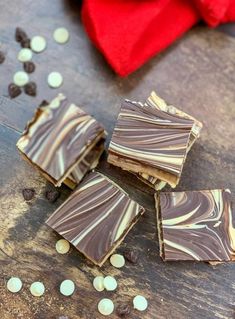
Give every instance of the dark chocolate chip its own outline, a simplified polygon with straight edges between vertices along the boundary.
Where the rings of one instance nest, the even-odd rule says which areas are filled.
[[[28,38],[23,39],[20,43],[22,48],[30,48],[30,39]]]
[[[131,312],[130,306],[126,304],[121,304],[123,305],[118,305],[116,309],[116,311],[117,315],[121,317],[125,317],[129,315]]]
[[[5,60],[5,55],[1,50],[0,52],[0,64],[2,64]]]
[[[15,33],[15,39],[16,41],[21,43],[23,41],[27,39],[28,39],[26,32],[21,28],[17,27]]]
[[[36,96],[37,92],[37,87],[35,82],[31,82],[27,83],[24,87],[24,92],[28,95],[32,96]]]
[[[39,107],[43,107],[49,105],[49,102],[47,100],[43,100],[40,104]]]
[[[24,62],[23,67],[25,71],[25,72],[29,73],[33,73],[35,70],[35,64],[33,62],[29,61],[28,62]]]
[[[48,190],[47,192],[46,190],[45,197],[49,200],[47,201],[54,202],[59,198],[60,194],[60,192],[56,190]]]
[[[26,188],[22,190],[22,193],[25,200],[27,201],[31,200],[34,196],[35,194],[35,190],[32,188]]]
[[[15,83],[10,83],[8,87],[8,92],[10,97],[13,98],[14,98],[20,95],[22,92],[21,88],[14,84]]]
[[[134,264],[136,264],[138,260],[138,253],[135,251],[130,249],[126,249],[124,252],[124,255],[125,259]]]

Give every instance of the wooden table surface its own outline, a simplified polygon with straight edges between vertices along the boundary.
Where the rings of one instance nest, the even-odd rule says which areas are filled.
[[[21,65],[16,58],[19,46],[14,40],[15,26],[21,26],[31,36],[40,34],[47,38],[48,46],[46,51],[33,57],[37,67],[36,72],[30,77],[38,83],[38,95],[34,98],[23,94],[12,101],[11,105],[6,105],[5,98],[1,98],[0,107],[0,288],[0,319],[56,319],[63,315],[71,319],[85,319],[104,318],[96,312],[98,300],[106,296],[113,299],[115,305],[122,303],[131,303],[134,295],[142,294],[149,300],[149,309],[144,313],[133,312],[129,318],[158,319],[228,319],[235,318],[235,264],[228,263],[217,266],[211,266],[205,263],[187,262],[161,262],[155,224],[153,191],[129,174],[107,164],[104,155],[98,169],[114,179],[135,199],[147,209],[146,214],[128,235],[117,251],[122,252],[126,246],[139,252],[139,261],[137,265],[128,264],[121,270],[114,269],[108,262],[100,269],[90,264],[74,248],[66,255],[58,255],[54,248],[59,236],[52,232],[44,223],[47,218],[70,194],[70,189],[61,186],[61,197],[55,204],[50,203],[43,197],[48,184],[46,180],[20,158],[15,145],[26,122],[30,119],[36,106],[44,99],[49,100],[61,91],[104,124],[109,134],[108,141],[112,132],[121,102],[125,97],[143,101],[153,89],[168,101],[203,121],[204,127],[201,137],[189,154],[178,190],[186,190],[229,187],[235,195],[235,89],[235,52],[234,25],[221,31],[211,30],[202,25],[194,28],[181,39],[162,54],[154,58],[138,71],[126,78],[122,79],[115,75],[87,38],[80,20],[80,3],[75,1],[47,0],[36,1],[30,0],[1,1],[0,12],[0,40],[7,55],[5,63],[0,66],[0,91],[3,96],[7,96],[7,87],[15,71],[21,69]],[[119,288],[115,293],[95,292],[91,283],[97,274],[110,274],[118,278]],[[69,43],[64,46],[57,45],[52,39],[53,30],[59,26],[67,27],[71,35]],[[58,91],[48,88],[46,80],[48,72],[55,70],[61,72],[64,77],[64,84]],[[64,297],[57,291],[60,283],[65,277],[75,281],[77,288],[73,297]],[[13,295],[6,290],[6,280],[11,276],[18,276],[24,281],[24,287],[19,294]],[[42,298],[31,297],[28,287],[34,281],[43,281],[46,287],[46,294]],[[36,198],[31,202],[25,202],[20,191],[25,187],[33,187],[36,191]],[[118,318],[115,313],[109,318]]]

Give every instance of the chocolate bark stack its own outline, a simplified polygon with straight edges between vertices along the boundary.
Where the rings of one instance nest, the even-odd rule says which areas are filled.
[[[72,103],[69,103],[64,95],[60,94],[47,105],[39,106],[32,120],[27,125],[25,130],[17,143],[18,148],[24,157],[32,164],[51,182],[57,187],[64,183],[73,188],[80,182],[87,172],[96,166],[104,149],[104,142],[106,135],[105,128],[91,116],[86,113],[79,107]]]
[[[202,124],[191,116],[183,112],[171,105],[168,106],[165,101],[160,98],[153,92],[144,104],[127,100],[122,104],[121,108],[109,147],[108,162],[132,173],[149,185],[158,190],[163,188],[167,182],[171,187],[175,187],[179,182],[185,160],[188,152],[196,140],[199,136]]]

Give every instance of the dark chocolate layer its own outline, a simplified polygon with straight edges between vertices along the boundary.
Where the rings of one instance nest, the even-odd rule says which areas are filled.
[[[140,215],[144,213],[144,208],[134,201],[129,198],[129,196],[107,178],[98,172],[92,172],[87,175],[68,199],[55,212],[45,223],[55,230],[77,248],[81,252],[96,264],[101,265],[106,260],[113,249],[117,246],[137,220]]]
[[[233,225],[233,218],[231,206],[231,192],[227,189],[225,190],[214,190],[160,193],[160,208],[159,221],[161,228],[160,241],[162,241],[162,256],[164,260],[186,260],[209,261],[228,261],[235,260],[235,229]]]

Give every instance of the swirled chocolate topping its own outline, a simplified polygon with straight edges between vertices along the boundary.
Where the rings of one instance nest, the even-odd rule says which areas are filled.
[[[193,191],[165,193],[160,193],[157,203],[159,234],[159,238],[161,245],[161,255],[164,260],[186,260],[209,261],[235,261],[235,229],[233,225],[233,215],[231,207],[231,194],[229,189],[224,190],[215,190]]]
[[[87,114],[80,108],[74,104],[68,103],[66,97],[60,94],[48,105],[39,107],[32,121],[28,123],[25,131],[19,140],[17,146],[30,162],[37,166],[56,186],[60,186],[63,181],[70,173],[77,164],[87,155],[90,150],[104,135],[104,128],[94,118]]]
[[[200,136],[200,132],[203,126],[201,122],[200,122],[190,115],[180,110],[174,106],[173,105],[169,105],[161,98],[154,92],[152,92],[148,98],[144,103],[133,101],[127,100],[127,101],[136,105],[136,104],[142,107],[149,107],[160,110],[160,111],[169,113],[170,114],[174,114],[182,118],[191,119],[194,123],[191,132],[188,145],[187,148],[187,153],[188,153],[192,146],[199,137]],[[160,179],[144,173],[139,172],[141,173],[136,174],[137,177],[144,182],[157,190],[161,190],[166,184],[167,183],[160,180]]]
[[[134,172],[147,174],[160,179],[159,171],[165,172],[176,179],[171,183],[175,185],[181,173],[186,154],[192,127],[194,123],[191,119],[187,119],[158,110],[150,107],[142,106],[125,101],[122,105],[109,147],[109,152],[108,161],[113,164]]]
[[[189,119],[193,121],[194,123],[192,128],[189,142],[187,150],[187,153],[191,148],[192,146],[199,137],[203,124],[192,116],[172,105],[167,104],[165,100],[164,100],[160,97],[153,91],[148,98],[145,103],[145,105],[154,108],[156,108],[162,111],[167,113],[176,115],[182,118]]]
[[[130,199],[126,193],[106,177],[98,172],[90,172],[83,180],[70,196],[55,212],[45,223],[61,235],[77,248],[82,253],[88,258],[96,264],[101,266],[126,235],[130,229],[144,212],[144,208],[134,201]]]

